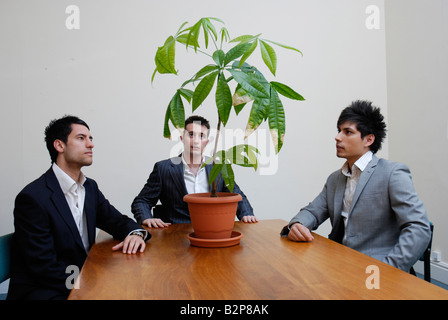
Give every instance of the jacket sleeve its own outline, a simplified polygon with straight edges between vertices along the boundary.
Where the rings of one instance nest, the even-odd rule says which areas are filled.
[[[299,211],[280,232],[280,236],[287,236],[289,232],[289,227],[295,223],[299,223],[305,226],[311,230],[315,230],[325,221],[330,217],[329,211],[328,200],[328,186],[331,176],[330,176],[319,195],[310,203],[306,206],[300,209]]]
[[[245,216],[253,216],[254,214],[253,209],[249,201],[242,190],[240,188],[237,184],[236,181],[234,185],[233,193],[237,193],[241,195],[242,199],[238,204],[236,216],[240,220]],[[218,191],[221,192],[230,192],[228,188],[225,185],[223,181],[222,176],[219,183]]]
[[[410,171],[406,165],[398,163],[396,167],[392,172],[389,181],[389,190],[390,204],[396,218],[400,232],[398,241],[387,256],[385,258],[385,262],[398,268],[407,271],[420,257],[428,245],[430,240],[431,234],[429,222],[426,211],[422,202],[415,191],[411,176]]]
[[[131,206],[131,210],[135,218],[140,225],[145,220],[153,217],[151,210],[157,203],[159,199],[161,191],[162,186],[162,182],[159,173],[158,163],[156,163],[154,167],[152,172],[143,188],[140,192],[135,198]]]
[[[21,192],[16,198],[14,212],[14,220],[15,230],[13,246],[24,265],[19,267],[21,269],[26,267],[29,272],[30,282],[38,283],[39,287],[47,287],[68,295],[69,292],[65,284],[68,275],[66,273],[66,262],[58,257],[55,247],[60,244],[56,243],[53,235],[52,222],[47,213],[46,208],[42,206],[39,198],[25,192]]]

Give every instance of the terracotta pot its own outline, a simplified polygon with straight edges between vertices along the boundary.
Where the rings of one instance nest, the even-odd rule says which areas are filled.
[[[238,203],[242,198],[240,194],[223,192],[217,192],[218,197],[210,197],[210,193],[197,193],[184,196],[184,201],[188,203],[189,211],[195,235],[196,238],[211,239],[227,239],[231,237],[232,231],[234,224]]]

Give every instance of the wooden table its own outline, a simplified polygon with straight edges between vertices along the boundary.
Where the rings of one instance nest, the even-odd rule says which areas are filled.
[[[262,220],[255,224],[235,223],[234,231],[242,232],[243,237],[238,245],[225,248],[202,248],[192,246],[186,236],[193,231],[190,224],[172,225],[165,229],[151,229],[152,238],[147,244],[146,252],[133,255],[125,255],[120,252],[112,252],[111,247],[118,242],[102,231],[98,236],[97,242],[92,248],[78,278],[79,289],[72,289],[69,299],[110,299],[205,300],[266,300],[283,299],[287,300],[308,299],[448,299],[448,291],[321,236],[314,234],[315,241],[308,243],[293,242],[279,236],[281,228],[287,223],[283,220]],[[378,266],[380,289],[368,289],[365,281],[374,274],[365,272],[370,265]]]

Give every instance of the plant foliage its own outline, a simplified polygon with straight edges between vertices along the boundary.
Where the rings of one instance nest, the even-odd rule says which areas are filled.
[[[246,128],[246,137],[256,130],[263,121],[267,120],[276,154],[282,149],[285,133],[285,114],[280,95],[295,100],[305,100],[302,96],[290,87],[282,83],[274,81],[269,82],[257,68],[246,62],[259,46],[262,59],[272,75],[276,76],[277,66],[277,55],[272,45],[297,52],[302,54],[298,49],[269,40],[261,38],[261,34],[253,35],[245,35],[230,39],[229,33],[222,20],[210,17],[201,19],[193,25],[187,28],[187,22],[182,24],[175,35],[167,38],[163,46],[157,49],[155,60],[156,67],[151,80],[153,82],[156,74],[178,74],[175,64],[176,42],[188,48],[207,56],[210,62],[180,86],[177,90],[169,103],[166,111],[163,134],[167,138],[171,137],[169,122],[176,128],[181,130],[184,126],[185,118],[184,100],[192,104],[192,111],[196,110],[210,94],[215,86],[215,99],[218,116],[218,135],[220,130],[221,123],[226,126],[232,110],[238,115],[247,104],[252,102],[250,113]],[[221,174],[228,189],[232,192],[234,184],[234,175],[231,165],[235,164],[250,167],[257,168],[257,158],[258,150],[250,145],[243,144],[218,153],[215,146],[213,157],[208,162],[213,161],[214,165],[209,178],[212,185],[212,196],[216,190],[216,180]],[[235,80],[236,84],[233,92],[228,84]],[[200,47],[200,37],[202,33],[205,48]],[[232,46],[227,52],[223,51],[224,45]],[[213,23],[223,25],[219,31]],[[187,89],[191,84],[194,89]]]

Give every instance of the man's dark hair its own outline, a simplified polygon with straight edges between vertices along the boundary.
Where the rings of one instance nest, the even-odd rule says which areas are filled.
[[[195,115],[193,115],[191,116],[185,120],[185,124],[184,128],[186,128],[187,125],[196,122],[200,122],[201,126],[205,126],[209,131],[210,129],[210,125],[208,121],[209,120],[207,120],[201,116]]]
[[[382,143],[386,135],[386,126],[383,115],[380,113],[380,109],[372,105],[372,102],[363,100],[358,100],[353,102],[341,112],[337,124],[338,128],[345,122],[355,123],[358,131],[360,131],[362,138],[370,134],[374,134],[375,139],[369,149],[374,153],[381,149]]]
[[[83,125],[90,130],[89,126],[82,120],[74,116],[67,115],[59,119],[52,120],[49,124],[45,129],[45,140],[48,151],[49,151],[52,163],[56,162],[58,154],[57,150],[54,147],[54,140],[60,140],[66,143],[69,135],[72,130],[72,124],[78,124]]]

